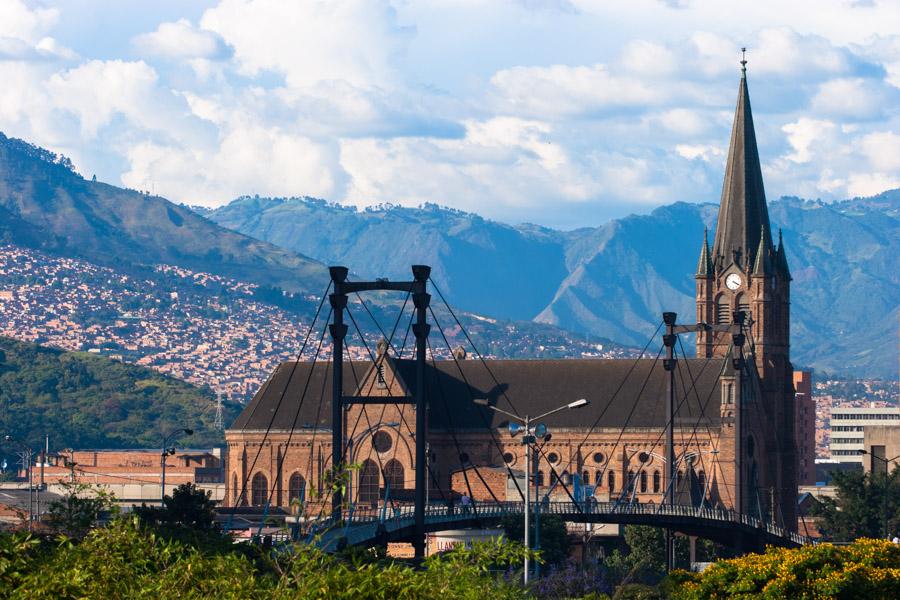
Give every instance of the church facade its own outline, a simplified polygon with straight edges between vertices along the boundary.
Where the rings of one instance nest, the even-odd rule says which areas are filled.
[[[510,413],[535,415],[584,397],[589,405],[556,413],[543,420],[552,437],[539,444],[536,481],[541,496],[566,497],[576,489],[602,500],[661,502],[669,486],[674,484],[678,502],[723,507],[769,519],[791,530],[796,529],[796,451],[794,439],[794,393],[789,355],[790,277],[781,236],[774,242],[768,216],[745,73],[743,68],[713,246],[704,237],[696,277],[696,322],[730,325],[737,311],[745,313],[745,343],[736,348],[732,334],[704,329],[697,334],[696,358],[679,358],[675,386],[674,443],[677,481],[668,482],[665,450],[667,373],[659,359],[473,360],[458,351],[452,360],[428,360],[426,376],[429,499],[444,500],[464,494],[478,500],[520,499],[525,459],[521,438],[510,435],[507,417],[472,401],[480,398]],[[226,433],[226,505],[287,507],[315,501],[330,476],[332,409],[330,363],[287,363],[279,366]],[[342,412],[347,462],[358,466],[349,476],[347,495],[356,505],[374,506],[388,499],[403,501],[413,486],[416,430],[413,404],[351,404]],[[411,358],[397,357],[382,343],[374,361],[344,366],[344,390],[358,396],[407,398],[415,395],[415,364]],[[695,315],[680,315],[681,322],[691,321]]]

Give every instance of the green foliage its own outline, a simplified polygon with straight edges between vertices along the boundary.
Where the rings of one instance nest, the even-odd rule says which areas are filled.
[[[834,472],[832,481],[837,489],[836,498],[825,497],[820,500],[820,504],[813,506],[812,515],[821,517],[819,528],[827,539],[834,541],[849,541],[862,537],[880,538],[884,536],[885,514],[887,515],[887,532],[893,536],[900,528],[900,466],[888,475],[865,473],[858,471]]]
[[[521,546],[507,542],[483,542],[426,559],[420,569],[361,550],[337,557],[307,546],[297,546],[269,557],[252,547],[205,543],[189,544],[159,536],[151,529],[137,528],[131,520],[118,519],[108,527],[92,531],[80,544],[69,541],[38,546],[26,536],[0,536],[0,596],[12,599],[102,598],[135,599],[179,598],[292,599],[406,599],[465,600],[526,598],[526,592],[490,570],[520,564],[526,551]]]
[[[555,515],[540,515],[540,554],[542,561],[548,565],[561,565],[569,558],[570,546],[568,535],[564,521]],[[524,542],[524,519],[520,516],[508,516],[503,519],[501,524],[508,538],[517,542]],[[531,543],[534,544],[533,529]]]
[[[118,508],[114,496],[102,488],[95,488],[86,484],[70,483],[62,483],[65,493],[60,499],[52,501],[48,506],[47,511],[46,522],[53,531],[69,538],[81,539],[95,526],[104,513],[116,513]]]
[[[643,584],[635,584],[622,585],[618,588],[612,600],[662,600],[666,597],[655,587]]]
[[[676,600],[715,600],[731,598],[749,598],[806,600],[834,598],[851,599],[892,599],[900,597],[900,546],[884,540],[861,539],[848,546],[835,546],[828,543],[794,549],[768,548],[765,554],[749,554],[739,558],[716,562],[701,574],[674,573],[671,578],[673,589],[672,597]]]
[[[213,400],[212,393],[144,368],[117,362],[95,354],[65,352],[0,337],[0,349],[7,357],[0,367],[0,430],[22,440],[32,447],[42,446],[44,434],[49,434],[55,447],[96,448],[156,447],[168,430],[188,426],[196,431],[190,442],[201,447],[223,443],[222,434],[214,428],[214,413],[209,408]],[[12,448],[4,448],[9,462],[13,463]]]

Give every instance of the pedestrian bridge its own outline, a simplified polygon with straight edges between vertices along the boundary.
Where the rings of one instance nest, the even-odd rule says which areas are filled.
[[[706,538],[743,551],[762,551],[766,546],[795,547],[810,543],[809,539],[754,517],[728,510],[677,505],[636,503],[594,502],[585,503],[565,502],[544,502],[540,509],[541,515],[555,515],[569,522],[651,526],[671,529],[684,534]],[[414,531],[414,515],[412,506],[404,506],[393,509],[349,509],[342,523],[334,523],[327,519],[315,525],[306,534],[311,541],[326,550],[333,551],[347,545],[371,546],[412,539]],[[425,512],[425,530],[429,532],[475,527],[480,528],[500,525],[503,518],[513,515],[523,516],[524,502],[505,502],[493,503],[481,502],[465,508],[450,508],[445,504],[427,506]]]

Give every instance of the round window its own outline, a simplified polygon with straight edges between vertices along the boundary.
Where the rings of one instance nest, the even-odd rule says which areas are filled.
[[[547,455],[548,460],[551,464],[555,464],[559,462],[559,456],[556,452],[552,452]]]
[[[640,452],[642,453],[639,453],[638,457],[641,463],[645,463],[649,461],[650,460],[650,456],[649,454],[645,452]]]
[[[389,451],[393,444],[391,436],[386,431],[379,431],[374,434],[372,443],[374,448],[377,452],[382,453]]]
[[[600,464],[604,462],[605,458],[604,454],[601,452],[597,452],[593,454],[593,459],[595,463]]]
[[[503,454],[503,459],[505,463],[509,464],[513,462],[514,458],[513,454],[509,452],[507,452]]]

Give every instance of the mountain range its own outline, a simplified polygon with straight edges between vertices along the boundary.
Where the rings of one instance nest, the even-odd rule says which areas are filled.
[[[219,226],[188,209],[158,197],[85,179],[76,172],[68,159],[18,139],[9,138],[0,133],[0,240],[117,267],[171,264],[294,291],[321,290],[327,281],[327,271],[317,261]]]
[[[684,322],[694,319],[694,277],[705,228],[714,229],[718,205],[678,203],[661,207],[646,215],[634,215],[598,226],[563,232],[530,224],[509,225],[485,219],[478,215],[432,205],[413,208],[383,205],[360,210],[311,198],[276,198],[242,197],[205,215],[220,225],[330,264],[344,264],[364,277],[405,277],[412,262],[432,264],[435,280],[453,304],[480,314],[553,324],[575,332],[596,335],[634,346],[643,346],[660,321],[662,310],[676,310]],[[874,197],[831,203],[783,197],[768,205],[773,227],[782,228],[792,275],[792,355],[796,366],[844,375],[892,377],[896,374],[898,359],[897,331],[900,302],[900,189]]]

